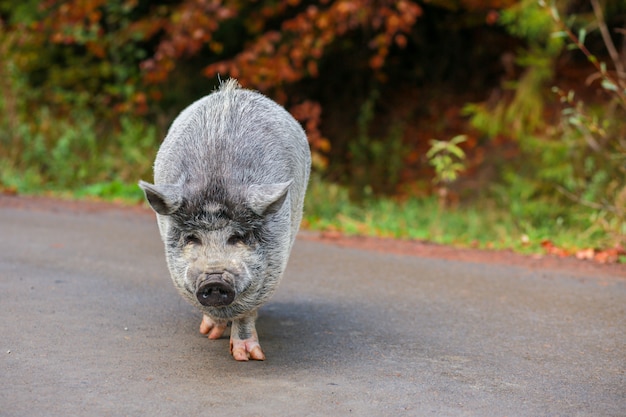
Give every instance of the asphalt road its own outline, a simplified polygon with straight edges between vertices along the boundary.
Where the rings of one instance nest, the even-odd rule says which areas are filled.
[[[179,297],[169,278],[153,216],[125,210],[72,210],[29,207],[25,209],[0,205],[0,416],[352,416],[626,416],[626,285],[623,280],[503,266],[395,255],[338,247],[300,239],[296,244],[283,283],[272,300],[260,312],[257,328],[267,361],[238,363],[229,355],[227,337],[213,342],[198,333],[201,315]]]

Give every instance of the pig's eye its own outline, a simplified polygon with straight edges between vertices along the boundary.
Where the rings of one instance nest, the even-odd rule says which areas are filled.
[[[246,233],[234,233],[226,242],[230,245],[245,244],[249,241],[250,237],[250,235]]]
[[[191,244],[192,245],[199,245],[201,244],[201,240],[199,236],[195,234],[189,234],[184,237],[184,243],[187,245]]]

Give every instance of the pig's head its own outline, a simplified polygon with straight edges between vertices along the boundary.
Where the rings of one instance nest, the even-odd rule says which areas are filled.
[[[199,190],[180,185],[166,184],[154,185],[141,181],[139,185],[143,190],[150,205],[158,215],[159,227],[165,246],[167,260],[173,281],[185,298],[211,316],[226,319],[232,319],[261,305],[272,293],[285,267],[284,257],[277,255],[289,245],[289,201],[286,197],[291,181],[280,183],[231,186],[217,185]]]

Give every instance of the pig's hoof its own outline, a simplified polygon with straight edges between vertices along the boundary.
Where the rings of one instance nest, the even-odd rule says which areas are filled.
[[[227,326],[228,322],[217,322],[212,319],[206,315],[204,315],[200,325],[200,333],[207,335],[209,339],[219,339],[224,332]]]
[[[230,349],[234,359],[238,361],[248,361],[249,359],[262,361],[265,360],[265,356],[256,338],[250,338],[252,339],[239,340],[235,340],[231,339],[230,344]]]

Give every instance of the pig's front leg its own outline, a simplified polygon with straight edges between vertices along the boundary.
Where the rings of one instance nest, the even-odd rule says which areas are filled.
[[[222,335],[227,327],[228,321],[217,321],[213,319],[206,315],[203,315],[202,321],[200,325],[200,333],[207,335],[209,339],[219,339]]]
[[[255,323],[257,315],[255,311],[254,313],[243,318],[233,320],[230,339],[230,350],[235,360],[242,361],[248,361],[249,359],[258,360],[265,360],[265,356],[258,341],[258,336],[255,327]]]

